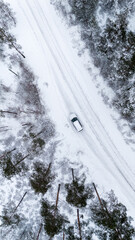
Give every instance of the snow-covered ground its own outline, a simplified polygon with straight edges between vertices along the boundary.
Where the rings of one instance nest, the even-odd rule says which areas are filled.
[[[135,174],[134,153],[124,141],[123,138],[111,116],[109,110],[97,92],[97,89],[93,82],[94,74],[92,69],[96,70],[91,61],[91,75],[85,68],[82,59],[78,57],[77,52],[73,47],[71,35],[56,13],[54,7],[50,4],[50,0],[22,0],[8,1],[15,12],[18,23],[15,32],[16,38],[21,45],[26,56],[26,60],[33,69],[34,73],[38,76],[38,84],[43,102],[48,106],[50,116],[56,126],[58,139],[62,141],[57,150],[57,158],[67,157],[69,159],[76,162],[81,162],[88,167],[90,180],[95,182],[102,190],[107,191],[113,189],[118,199],[128,208],[128,214],[135,218]],[[73,128],[69,120],[69,116],[71,112],[75,112],[78,116],[83,125],[84,130],[78,134]]]

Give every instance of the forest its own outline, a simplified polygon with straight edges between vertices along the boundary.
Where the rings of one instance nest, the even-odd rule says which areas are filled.
[[[40,240],[44,239],[87,240],[92,240],[95,236],[101,240],[132,240],[135,235],[135,229],[132,224],[133,219],[127,214],[127,208],[121,203],[120,203],[112,190],[103,196],[99,191],[96,183],[87,181],[85,167],[80,164],[73,163],[68,158],[56,160],[55,153],[58,143],[55,137],[56,133],[55,127],[53,123],[49,118],[46,106],[43,106],[40,95],[40,90],[37,84],[37,78],[30,66],[28,66],[23,50],[12,33],[12,29],[16,26],[17,22],[14,11],[11,9],[10,5],[0,0],[0,62],[1,66],[0,83],[0,178],[1,182],[0,193],[0,199],[1,203],[0,210],[0,239],[9,240]],[[82,34],[82,39],[85,36],[86,45],[92,54],[96,65],[101,68],[101,72],[108,81],[108,84],[114,88],[116,92],[116,97],[113,102],[118,109],[123,101],[121,93],[121,100],[117,101],[119,91],[127,92],[127,99],[131,99],[131,88],[133,93],[133,85],[129,88],[129,80],[133,78],[134,70],[133,62],[134,60],[134,34],[127,31],[127,22],[126,13],[124,13],[124,5],[123,1],[118,1],[121,6],[122,11],[114,22],[108,21],[106,28],[102,32],[96,21],[95,15],[97,6],[100,5],[98,1],[70,1],[69,2],[71,8],[70,17],[73,24],[81,24],[85,30]],[[120,112],[132,122],[134,114],[134,108],[131,102],[124,104]],[[101,11],[110,11],[110,16],[114,14],[114,1],[109,1],[105,3],[100,0],[100,4]],[[109,48],[112,44],[117,53],[123,52],[121,58],[114,54],[115,51]],[[113,65],[113,61],[108,60],[115,58],[118,60],[117,65]],[[125,63],[128,68],[124,68],[125,73],[120,74]],[[115,35],[115,39],[113,39],[112,31],[120,33]],[[128,56],[123,53],[130,47]],[[118,46],[117,41],[121,41],[121,37],[124,41]],[[129,107],[133,107],[133,111],[129,112]],[[111,70],[108,71],[104,66],[108,66]],[[129,89],[124,91],[124,87]],[[88,20],[89,15],[92,17]],[[106,44],[110,41],[109,45]]]

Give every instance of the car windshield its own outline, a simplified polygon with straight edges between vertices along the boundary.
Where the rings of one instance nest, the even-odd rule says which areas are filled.
[[[77,121],[77,117],[75,117],[72,119],[72,123],[73,122]]]

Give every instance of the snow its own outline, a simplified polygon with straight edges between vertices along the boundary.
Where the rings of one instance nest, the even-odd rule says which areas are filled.
[[[101,12],[101,7],[99,7],[97,11],[97,16],[98,24],[101,29],[105,27],[108,16],[108,14],[106,13]]]
[[[130,18],[129,17],[129,21],[128,25],[129,31],[131,31],[135,32],[135,23],[134,25],[135,19],[135,14],[134,12]]]
[[[118,198],[128,209],[128,214],[135,218],[135,174],[134,153],[130,147],[125,143],[123,138],[114,121],[111,116],[110,110],[104,105],[102,98],[98,95],[96,86],[93,81],[95,76],[91,70],[91,75],[85,68],[72,45],[72,40],[69,31],[56,13],[54,7],[50,4],[50,0],[37,0],[27,1],[13,0],[8,2],[16,13],[16,17],[18,22],[15,34],[18,41],[23,48],[27,61],[38,77],[38,85],[40,90],[42,101],[48,106],[50,119],[55,123],[58,137],[62,143],[57,150],[57,159],[67,157],[75,161],[82,162],[89,170],[89,180],[94,182],[100,187],[100,192],[113,190]],[[69,120],[69,116],[70,112],[76,112],[85,129],[80,134],[74,131],[71,126]],[[93,63],[91,61],[91,69],[94,69]]]

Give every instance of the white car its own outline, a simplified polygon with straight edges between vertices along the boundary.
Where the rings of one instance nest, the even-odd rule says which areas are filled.
[[[76,114],[75,113],[71,113],[70,116],[70,120],[72,123],[75,129],[79,132],[83,130],[83,127]]]

